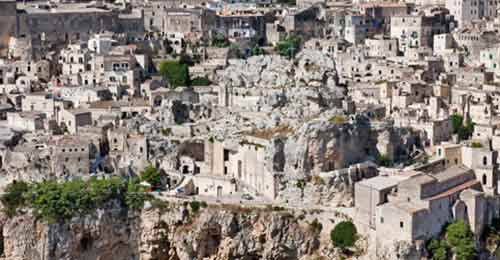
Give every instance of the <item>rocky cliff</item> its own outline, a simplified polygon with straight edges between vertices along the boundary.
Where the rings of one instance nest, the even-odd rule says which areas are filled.
[[[143,259],[153,260],[234,259],[331,259],[333,252],[328,239],[329,225],[342,217],[323,217],[329,215],[318,212],[293,211],[276,208],[245,208],[237,206],[212,205],[194,212],[188,203],[172,205],[162,204],[154,207],[148,205],[140,212],[128,212],[118,207],[112,209],[98,210],[96,214],[75,218],[62,222],[48,223],[32,215],[29,211],[13,218],[2,218],[4,259],[15,260],[28,259],[32,260],[51,259],[64,260],[83,259],[112,259],[116,260]],[[313,219],[318,219],[323,223],[322,227],[311,224]]]

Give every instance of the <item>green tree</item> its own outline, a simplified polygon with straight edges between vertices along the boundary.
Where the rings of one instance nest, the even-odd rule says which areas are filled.
[[[354,246],[354,245],[358,238],[357,230],[354,224],[350,221],[343,221],[339,223],[338,223],[331,232],[330,235],[331,240],[334,246],[344,250],[350,247]]]
[[[130,180],[127,185],[127,191],[125,197],[125,202],[127,206],[131,209],[136,209],[134,210],[142,209],[146,200],[148,200],[148,196],[145,192],[143,187],[135,180]]]
[[[220,33],[218,33],[213,36],[211,45],[214,47],[222,48],[229,47],[230,43],[228,39],[222,34]]]
[[[462,220],[456,222],[449,225],[446,229],[446,236],[449,243],[452,247],[455,254],[457,260],[470,260],[475,259],[476,255],[475,241],[474,236],[471,230],[469,225]]]
[[[250,56],[266,55],[264,54],[266,54],[263,48],[262,48],[257,45],[254,46],[254,47],[250,49]]]
[[[435,260],[444,260],[448,259],[448,255],[449,247],[448,243],[444,240],[432,239],[427,246],[427,250],[432,254],[432,259]]]
[[[161,174],[159,170],[152,166],[148,166],[147,168],[140,173],[140,177],[141,181],[143,181],[147,182],[153,186],[153,187],[157,187],[161,185]]]
[[[188,86],[189,80],[189,72],[188,65],[179,61],[165,61],[160,64],[159,70],[160,75],[167,79],[171,87],[175,88],[181,86]]]
[[[458,134],[459,139],[461,140],[465,140],[472,136],[474,129],[474,124],[473,122],[469,120],[464,124],[464,119],[461,115],[455,114],[451,116],[453,131],[454,134]]]
[[[275,51],[279,54],[286,57],[291,58],[295,57],[295,56],[299,50],[301,39],[295,36],[290,36],[284,40],[277,43],[275,47]]]
[[[21,181],[14,181],[6,187],[4,195],[0,199],[4,206],[4,210],[6,214],[10,217],[14,216],[17,212],[18,208],[24,206],[26,203],[25,193],[29,190],[29,184],[25,182]]]

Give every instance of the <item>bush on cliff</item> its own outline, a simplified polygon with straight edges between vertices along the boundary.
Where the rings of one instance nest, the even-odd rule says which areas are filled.
[[[358,238],[357,230],[354,224],[350,221],[342,221],[333,228],[335,229],[332,230],[330,235],[332,242],[334,246],[344,250],[350,247],[354,246],[354,245]]]
[[[22,206],[26,203],[26,199],[24,195],[29,189],[29,184],[25,182],[19,181],[20,182],[14,181],[6,187],[5,194],[1,197],[1,201],[4,206],[4,211],[7,216],[12,217],[17,213],[17,209]]]
[[[103,180],[92,179],[88,181],[74,180],[61,183],[53,181],[46,181],[38,183],[30,184],[19,182],[13,183],[8,186],[5,193],[1,199],[7,214],[10,217],[14,216],[21,207],[30,207],[34,209],[34,213],[46,220],[53,221],[60,219],[67,219],[77,216],[87,214],[98,208],[103,208],[108,203],[114,200],[119,202],[130,209],[141,209],[145,201],[149,199],[148,195],[137,181],[139,180],[127,182],[119,178],[112,178]]]

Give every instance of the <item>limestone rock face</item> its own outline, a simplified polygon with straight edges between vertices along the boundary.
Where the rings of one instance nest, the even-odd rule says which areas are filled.
[[[362,123],[356,124],[334,124],[327,121],[312,121],[305,124],[297,131],[295,135],[289,138],[285,146],[286,156],[286,161],[285,170],[290,173],[311,175],[315,175],[325,171],[329,171],[346,167],[349,164],[357,162],[366,158],[370,151],[375,145],[376,141],[372,139],[372,136],[369,128],[362,125]],[[297,176],[302,178],[307,176]]]
[[[49,224],[28,213],[5,221],[3,226],[5,259],[13,260],[30,259],[57,259],[61,260],[80,259],[138,259],[135,243],[136,230],[134,218],[130,218],[120,208],[109,210],[98,210],[96,214],[70,220],[64,223],[57,223]]]
[[[219,82],[224,82],[234,87],[257,87],[268,88],[288,86],[293,83],[289,76],[292,72],[293,64],[284,57],[276,55],[266,55],[264,56],[255,56],[251,57],[246,60],[230,60],[229,65],[226,69],[221,71],[216,75]]]
[[[299,87],[300,86],[315,86],[320,87],[324,86],[329,87],[335,87],[337,79],[337,73],[334,60],[320,51],[312,50],[305,49],[297,55],[297,65],[295,69],[295,79]]]
[[[143,209],[141,213],[128,212],[116,206],[111,209],[99,210],[95,214],[71,219],[64,222],[48,223],[32,215],[29,211],[12,219],[2,218],[5,259],[14,260],[30,259],[35,260],[49,259],[66,260],[82,259],[153,260],[181,260],[204,259],[222,260],[229,259],[307,259],[317,252],[320,246],[320,236],[309,229],[306,223],[292,213],[260,209],[226,208],[206,208],[197,213],[190,212],[183,206],[176,205],[161,209]]]

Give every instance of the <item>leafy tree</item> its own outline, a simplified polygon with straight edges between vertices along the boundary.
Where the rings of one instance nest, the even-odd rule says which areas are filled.
[[[9,185],[4,196],[2,196],[1,200],[9,216],[13,216],[16,212],[18,207],[23,206],[29,206],[33,208],[34,213],[46,220],[53,221],[60,219],[67,219],[75,216],[87,214],[113,200],[117,200],[125,204],[132,209],[137,209],[142,208],[145,200],[149,199],[143,188],[138,184],[138,180],[132,181],[127,185],[122,179],[117,178],[102,180],[92,179],[87,182],[80,180],[73,180],[62,183],[58,183],[54,181],[46,181],[30,185],[22,182],[16,182]]]
[[[475,259],[476,255],[475,240],[472,232],[469,225],[462,220],[456,222],[449,225],[446,229],[446,235],[447,239],[452,247],[455,254],[457,260],[470,260]]]
[[[458,134],[459,139],[461,140],[465,140],[472,136],[474,129],[474,124],[473,122],[469,120],[464,124],[464,120],[462,116],[457,114],[455,114],[451,116],[453,131],[454,134]]]
[[[171,86],[171,87],[175,88],[181,86],[188,86],[189,80],[189,72],[188,65],[179,61],[165,61],[160,64],[159,72],[160,70],[160,75],[167,79]]]
[[[445,241],[447,240],[442,240],[432,239],[427,246],[427,250],[432,254],[432,259],[435,260],[444,260],[448,259],[449,244]]]
[[[25,182],[21,181],[14,181],[6,187],[4,195],[0,199],[5,208],[4,210],[6,214],[10,217],[14,216],[17,212],[17,208],[24,206],[26,202],[24,195],[29,189],[29,184]]]
[[[265,53],[264,49],[260,47],[257,45],[254,46],[254,47],[250,49],[250,56],[266,55],[265,54]]]
[[[212,44],[210,44],[214,47],[222,48],[229,47],[230,43],[228,39],[222,34],[221,33],[217,33],[213,38],[212,40]]]
[[[153,187],[157,187],[161,185],[161,173],[156,168],[152,166],[148,166],[145,170],[140,173],[140,177],[141,181],[143,181],[147,182],[153,186]]]
[[[195,200],[193,201],[191,201],[190,204],[191,212],[192,210],[193,214],[197,214],[199,211],[201,207],[201,206],[200,202],[199,202]]]
[[[299,38],[295,36],[291,36],[276,44],[275,49],[280,55],[285,56],[289,58],[291,58],[295,57],[295,56],[299,50],[300,44],[300,38]]]
[[[110,200],[119,197],[121,192],[120,192],[124,185],[122,180],[118,178],[114,178],[107,180],[91,180],[89,183],[89,193],[93,202],[95,207],[100,207]]]
[[[330,234],[330,237],[334,246],[344,250],[350,247],[354,246],[354,245],[358,238],[357,230],[354,224],[350,221],[342,221],[334,227]]]
[[[125,197],[125,202],[128,207],[132,209],[142,209],[146,200],[148,200],[148,196],[144,191],[144,187],[143,187],[135,180],[130,180],[127,185],[127,191]]]

